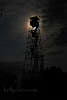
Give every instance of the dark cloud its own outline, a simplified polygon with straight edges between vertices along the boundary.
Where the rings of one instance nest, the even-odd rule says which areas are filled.
[[[66,0],[49,0],[49,6],[48,13],[49,11],[48,15],[49,19],[51,22],[55,22],[55,20],[58,20],[59,22],[63,22],[63,24],[66,19],[64,18],[66,18],[66,14],[65,10],[67,9],[66,4],[67,6]]]
[[[66,64],[67,66],[66,60],[67,48],[66,44],[67,44],[67,11],[67,4],[65,0],[32,0],[0,0],[0,9],[1,7],[5,9],[4,12],[4,16],[0,17],[0,61],[7,61],[5,62],[12,61],[21,61],[25,58],[23,58],[24,54],[25,44],[25,31],[24,27],[25,23],[25,19],[31,14],[31,16],[33,12],[38,13],[39,13],[42,19],[43,36],[42,36],[44,40],[43,41],[43,46],[45,58],[45,66],[54,65],[61,66]],[[64,68],[64,70],[67,69],[67,68]],[[62,61],[62,65],[61,63]],[[63,69],[63,66],[62,67]]]
[[[58,37],[57,37],[55,41],[57,45],[67,45],[67,27],[63,27],[60,31],[60,33]]]

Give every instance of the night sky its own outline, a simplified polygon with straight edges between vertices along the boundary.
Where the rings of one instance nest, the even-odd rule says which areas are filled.
[[[0,0],[0,10],[2,7],[3,11],[3,15],[1,16],[0,17],[0,62],[9,62],[24,61],[24,58],[25,42],[27,34],[27,30],[26,23],[29,17],[33,15],[35,15],[40,16],[41,20],[41,28],[40,26],[41,32],[42,42],[45,66],[48,67],[53,66],[57,66],[64,70],[62,71],[67,71],[67,4],[65,0]]]

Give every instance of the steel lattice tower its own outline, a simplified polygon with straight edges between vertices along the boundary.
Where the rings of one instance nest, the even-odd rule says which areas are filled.
[[[41,39],[39,26],[38,28],[37,26],[29,30],[27,35],[26,44],[25,56],[25,60],[24,64],[25,70],[26,72],[31,71],[33,71],[38,72],[36,71],[40,72],[40,71],[44,65],[44,59],[42,54],[41,56],[41,51],[42,53],[41,48],[42,50],[41,45]],[[37,25],[37,24],[36,23],[36,25]]]

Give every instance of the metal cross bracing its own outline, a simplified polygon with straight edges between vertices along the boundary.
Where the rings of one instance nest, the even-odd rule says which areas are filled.
[[[36,71],[40,72],[41,66],[43,63],[43,56],[41,54],[41,42],[40,29],[36,30],[38,31],[30,30],[28,33],[27,40],[26,39],[26,44],[25,57],[25,65],[24,63],[25,70],[26,72],[31,71],[33,71],[38,72]],[[33,33],[31,32],[33,31]]]

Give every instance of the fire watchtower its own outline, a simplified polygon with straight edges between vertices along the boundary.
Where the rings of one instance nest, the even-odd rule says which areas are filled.
[[[41,41],[40,32],[39,25],[39,21],[40,19],[36,16],[32,17],[30,17],[30,26],[32,26],[30,30],[29,29],[27,39],[26,43],[27,41],[26,45],[25,58],[25,62],[24,67],[25,65],[25,71],[36,71],[34,72],[40,71],[40,70],[42,66],[41,66],[43,63],[43,56],[41,54],[41,50],[40,45]]]

